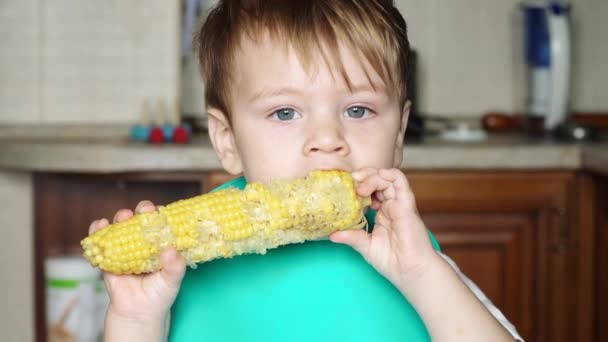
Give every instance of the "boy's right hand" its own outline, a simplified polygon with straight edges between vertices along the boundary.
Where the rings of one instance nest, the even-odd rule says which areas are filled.
[[[107,316],[115,316],[131,321],[144,323],[162,321],[176,298],[184,275],[186,266],[184,258],[173,248],[167,248],[161,255],[162,270],[153,273],[138,275],[118,275],[110,273],[104,273],[104,282],[110,298],[110,304],[107,312]],[[151,201],[140,201],[135,210],[135,214],[154,211],[155,207]],[[133,211],[126,209],[121,209],[115,215],[113,221],[114,223],[123,221],[133,216]],[[106,218],[92,222],[89,229],[90,234],[110,224]]]

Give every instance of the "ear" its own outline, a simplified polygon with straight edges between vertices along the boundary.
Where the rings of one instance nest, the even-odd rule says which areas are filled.
[[[211,142],[223,168],[230,174],[235,175],[242,173],[242,162],[236,145],[232,128],[224,112],[215,108],[211,108],[207,110],[208,116],[208,129]]]
[[[399,131],[397,135],[395,143],[394,158],[393,167],[400,168],[403,158],[403,148],[404,138],[407,126],[411,105],[411,101],[407,100],[402,108],[400,124]]]

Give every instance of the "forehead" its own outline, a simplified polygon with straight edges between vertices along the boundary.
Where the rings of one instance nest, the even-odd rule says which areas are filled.
[[[346,91],[352,86],[371,86],[380,89],[385,89],[385,82],[365,58],[350,49],[344,44],[338,43],[338,49],[332,53],[324,44],[318,44],[325,47],[304,56],[297,52],[293,45],[288,42],[273,40],[267,36],[255,41],[244,37],[234,56],[233,80],[236,90],[235,95],[243,95],[260,87],[277,87],[282,86],[301,87],[305,85],[326,86]]]

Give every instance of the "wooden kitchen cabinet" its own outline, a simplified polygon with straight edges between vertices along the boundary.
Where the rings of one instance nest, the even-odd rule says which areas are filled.
[[[571,172],[447,172],[405,171],[417,199],[418,208],[425,223],[438,239],[443,249],[506,315],[527,341],[593,341],[601,333],[592,317],[606,317],[606,309],[592,306],[596,297],[607,300],[601,291],[594,292],[594,286],[606,288],[608,279],[600,277],[594,282],[593,272],[602,273],[594,265],[594,239],[595,219],[588,219],[588,206],[595,207],[594,179],[588,175]],[[85,234],[91,219],[111,216],[119,208],[133,208],[140,199],[149,199],[162,204],[208,191],[234,177],[221,172],[203,173],[152,173],[117,175],[40,174],[35,177],[36,245],[36,311],[38,341],[44,340],[44,301],[42,260],[49,254],[79,252],[79,242]],[[604,226],[604,251],[608,231]],[[604,258],[604,270],[608,260]]]
[[[595,274],[597,275],[595,292],[596,294],[596,310],[595,315],[596,319],[595,332],[598,341],[608,341],[608,177],[603,177],[597,184],[597,222],[597,230],[596,249],[597,253]]]
[[[580,274],[578,265],[582,258],[589,258],[586,252],[581,253],[581,243],[588,244],[592,226],[578,219],[577,184],[580,176],[567,172],[518,173],[505,172],[455,173],[413,172],[408,175],[423,220],[436,236],[444,252],[453,258],[466,275],[470,277],[503,312],[527,341],[591,341],[589,320],[582,320],[579,315],[590,317],[587,296],[592,279],[590,274]]]
[[[182,198],[198,195],[204,187],[203,174],[164,174],[146,173],[144,174],[95,175],[67,174],[36,174],[34,178],[35,242],[35,253],[34,260],[36,341],[46,341],[45,320],[44,258],[51,255],[82,254],[79,242],[88,234],[88,228],[93,219],[106,218],[111,221],[116,211],[122,208],[134,209],[139,201],[145,199],[151,200],[156,204],[166,204]]]

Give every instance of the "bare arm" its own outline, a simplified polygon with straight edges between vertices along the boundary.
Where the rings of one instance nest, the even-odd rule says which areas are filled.
[[[457,274],[439,255],[417,274],[412,274],[410,278],[397,285],[399,289],[415,308],[425,323],[433,341],[513,341],[514,339],[509,333],[495,318],[460,279]]]
[[[344,231],[335,233],[330,237],[332,241],[350,245],[356,250],[377,270],[395,285],[414,307],[422,318],[431,336],[433,341],[464,341],[468,342],[477,341],[514,341],[512,337],[459,278],[457,273],[441,257],[433,248],[425,226],[417,212],[414,196],[404,175],[399,169],[376,169],[368,168],[353,173],[353,177],[359,181],[357,192],[363,196],[373,195],[372,209],[377,210],[376,223],[371,235],[364,231]]]
[[[516,328],[499,309],[492,302],[478,286],[462,272],[453,260],[448,256],[438,251],[438,253],[441,257],[454,271],[460,279],[475,296],[492,315],[509,333],[517,342],[524,342],[523,338],[519,334]]]
[[[107,311],[105,323],[105,335],[104,337],[106,342],[118,342],[122,341],[137,342],[154,342],[156,341],[161,342],[164,338],[164,318],[145,320],[135,319],[118,315],[110,310]]]

